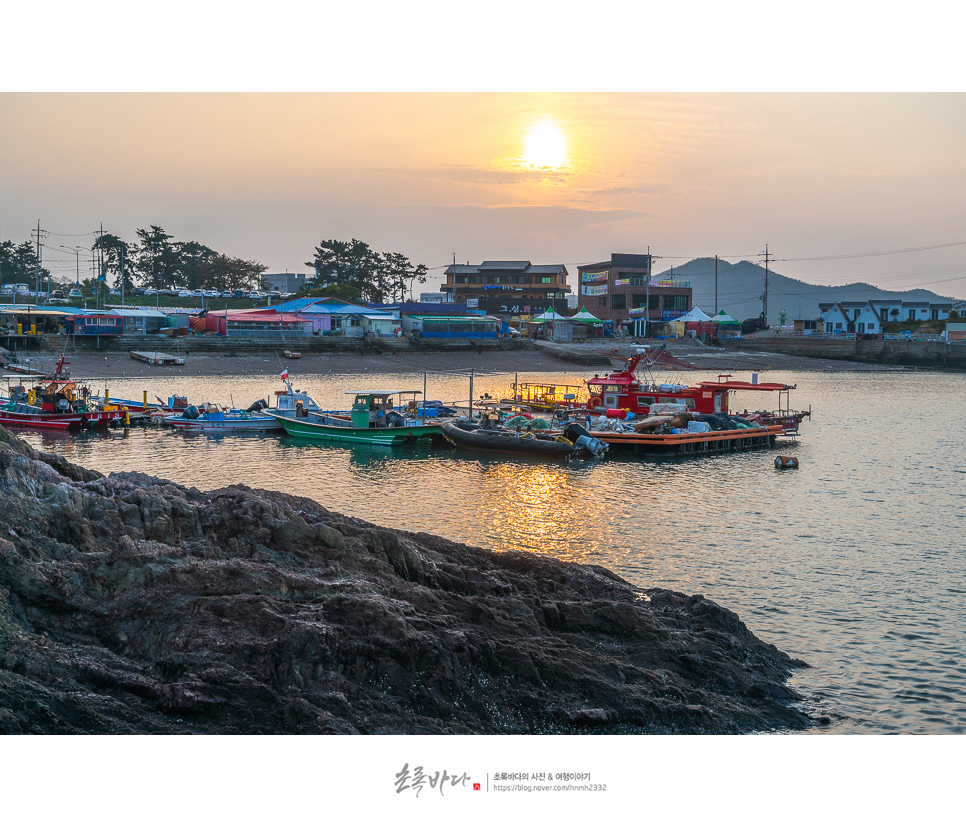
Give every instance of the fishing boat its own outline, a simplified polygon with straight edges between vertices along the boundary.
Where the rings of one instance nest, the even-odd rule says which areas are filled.
[[[267,409],[266,413],[275,417],[287,434],[296,437],[327,441],[385,446],[408,444],[441,436],[441,423],[412,416],[395,408],[395,402],[404,403],[415,399],[422,392],[386,390],[358,390],[345,393],[355,398],[350,411],[303,411],[294,414],[284,409]]]
[[[37,427],[59,429],[102,427],[122,424],[127,416],[123,410],[93,408],[89,400],[90,392],[86,387],[75,381],[46,379],[35,376],[14,374],[3,376],[8,385],[8,391],[0,406],[0,424],[15,427]]]
[[[280,416],[287,417],[300,418],[310,413],[317,413],[323,411],[318,403],[306,392],[298,389],[294,389],[289,381],[288,371],[284,370],[280,376],[286,388],[274,391],[276,398],[276,405],[272,407],[265,401],[260,401],[261,405],[257,404],[253,405],[253,409],[257,406],[266,413],[270,413],[276,417]]]
[[[442,424],[442,434],[454,445],[462,449],[480,452],[517,455],[532,455],[556,458],[602,457],[608,448],[606,443],[595,438],[582,427],[576,424],[568,424],[562,431],[551,433],[527,431],[515,431],[510,428],[477,423],[472,421],[448,421]]]
[[[12,402],[7,398],[3,398],[7,400],[0,405],[0,425],[13,429],[22,428],[66,430],[82,428],[82,415],[78,414],[70,415],[55,415],[45,411],[41,408],[24,402]]]
[[[275,417],[260,410],[230,409],[206,403],[201,407],[190,405],[179,414],[165,413],[162,418],[163,424],[181,430],[190,430],[206,432],[262,432],[281,431],[281,426]]]
[[[591,414],[607,414],[611,417],[629,413],[638,416],[680,411],[687,411],[698,415],[729,414],[729,395],[734,392],[778,393],[778,407],[773,410],[765,409],[750,413],[746,411],[741,415],[763,426],[780,425],[786,434],[797,432],[802,421],[810,415],[810,411],[793,411],[789,404],[790,393],[796,386],[782,383],[758,382],[756,373],[750,382],[734,380],[730,374],[721,374],[716,381],[707,381],[690,385],[655,382],[651,370],[655,364],[674,363],[674,357],[665,357],[663,348],[653,352],[642,349],[628,360],[623,370],[603,376],[597,376],[586,381],[589,396],[585,407]],[[639,379],[637,372],[639,368],[646,369],[649,379]]]

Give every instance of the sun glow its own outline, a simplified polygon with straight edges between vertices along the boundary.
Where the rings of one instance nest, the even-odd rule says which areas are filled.
[[[542,123],[530,130],[525,140],[524,159],[525,163],[535,168],[561,168],[566,161],[567,147],[566,140],[562,131],[552,124]]]

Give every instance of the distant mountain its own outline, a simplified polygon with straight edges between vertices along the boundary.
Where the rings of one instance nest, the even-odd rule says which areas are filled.
[[[744,260],[735,264],[718,259],[717,305],[715,301],[715,258],[698,258],[680,266],[655,275],[655,279],[670,278],[690,281],[693,293],[693,303],[711,316],[723,309],[737,320],[754,317],[761,314],[765,275],[764,267]],[[781,311],[786,311],[786,323],[790,324],[794,319],[818,317],[820,302],[863,301],[871,299],[897,299],[911,301],[940,302],[951,300],[927,290],[919,289],[899,292],[880,289],[868,283],[856,283],[840,286],[814,285],[768,270],[768,323],[775,325],[779,324]]]

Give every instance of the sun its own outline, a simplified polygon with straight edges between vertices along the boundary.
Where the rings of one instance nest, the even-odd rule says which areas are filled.
[[[562,131],[554,125],[547,123],[542,123],[531,129],[525,140],[524,162],[533,168],[561,168],[567,160],[567,146],[565,137]]]

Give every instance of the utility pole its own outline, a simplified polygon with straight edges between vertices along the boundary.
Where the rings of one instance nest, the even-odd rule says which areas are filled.
[[[768,282],[769,278],[768,267],[770,258],[770,254],[768,250],[768,246],[766,243],[765,252],[759,255],[764,257],[765,270],[764,291],[762,297],[763,304],[762,319],[763,324],[767,327],[767,318],[768,312],[767,308],[768,292]]]
[[[650,317],[649,292],[652,269],[652,264],[649,245],[647,251],[647,265],[645,313],[645,329],[644,338],[649,338],[650,332],[649,323]]]
[[[36,231],[36,276],[35,297],[39,298],[40,290],[41,256],[42,243],[41,242],[42,233],[39,218]]]
[[[121,306],[124,307],[125,286],[124,288],[125,281],[124,274],[124,252],[125,246],[122,242],[120,256],[121,290]]]
[[[715,259],[715,316],[718,312],[718,257],[716,254]]]

